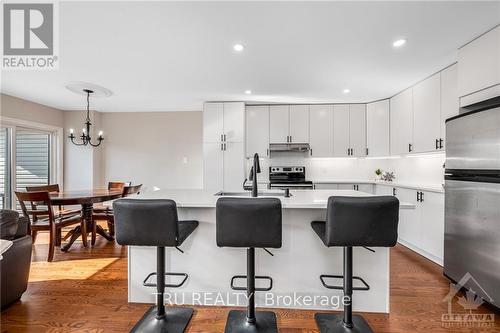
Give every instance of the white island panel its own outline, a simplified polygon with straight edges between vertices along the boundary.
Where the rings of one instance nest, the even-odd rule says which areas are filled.
[[[283,205],[283,244],[281,249],[269,249],[275,256],[271,256],[261,249],[256,249],[256,274],[272,276],[274,282],[273,289],[269,292],[257,292],[256,301],[257,306],[305,309],[339,310],[343,307],[334,307],[342,297],[342,291],[323,288],[319,278],[320,274],[341,275],[343,262],[342,248],[326,248],[310,226],[310,222],[316,220],[325,220],[327,198],[332,195],[353,196],[368,196],[368,194],[357,191],[326,191],[292,191],[292,198],[281,198]],[[215,217],[215,203],[218,198],[210,192],[192,190],[180,191],[160,191],[142,194],[139,198],[171,198],[177,202],[179,219],[194,219],[199,221],[200,225],[181,247],[184,254],[171,247],[166,250],[166,270],[170,272],[184,272],[189,274],[189,279],[183,287],[175,289],[167,288],[166,300],[170,299],[179,304],[246,306],[246,297],[243,292],[230,290],[230,280],[233,275],[246,275],[246,250],[242,248],[220,248],[216,246]],[[375,254],[361,247],[354,247],[354,275],[361,276],[370,286],[370,291],[354,291],[353,307],[355,311],[389,312],[389,248],[375,248]],[[152,247],[129,247],[129,302],[155,303],[155,289],[142,286],[142,282],[149,273],[156,271],[156,249]],[[316,302],[306,304],[304,296],[316,298]],[[342,280],[327,282],[342,285]],[[412,208],[412,205],[402,204],[402,208]],[[324,304],[325,296],[330,299],[329,304]],[[261,286],[261,282],[257,280],[257,286]],[[293,301],[299,299],[298,303]]]

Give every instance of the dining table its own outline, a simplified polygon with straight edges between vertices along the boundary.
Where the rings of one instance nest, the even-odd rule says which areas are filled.
[[[92,231],[92,238],[91,242],[94,246],[96,235],[98,234],[110,241],[115,239],[99,225],[94,223],[93,218],[93,205],[95,204],[120,198],[124,195],[122,190],[94,189],[90,189],[88,190],[81,190],[54,192],[50,194],[51,204],[63,206],[80,205],[81,209],[82,219],[86,222],[69,231],[67,237],[70,237],[69,241],[63,246],[61,246],[61,251],[68,251],[74,242],[81,236],[84,248],[88,246],[87,235],[89,231]]]

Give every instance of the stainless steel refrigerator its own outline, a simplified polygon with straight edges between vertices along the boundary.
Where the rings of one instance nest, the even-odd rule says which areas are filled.
[[[500,104],[483,106],[484,110],[465,113],[447,120],[446,125],[445,217],[444,266],[444,275],[455,282],[463,281],[465,288],[473,291],[484,300],[498,308],[500,304]]]

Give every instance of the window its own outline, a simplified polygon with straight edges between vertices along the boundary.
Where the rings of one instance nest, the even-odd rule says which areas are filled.
[[[22,129],[18,129],[16,132],[16,185],[17,191],[23,190],[28,186],[48,185],[50,181],[50,133],[43,133],[35,131]]]
[[[1,209],[10,209],[14,208],[21,209],[15,197],[14,191],[25,190],[27,186],[47,185],[51,183],[60,183],[61,175],[58,171],[63,168],[60,162],[61,150],[58,144],[62,130],[45,130],[37,128],[30,128],[26,126],[18,126],[14,125],[10,126],[3,121],[0,131],[0,200]]]
[[[6,194],[10,193],[10,188],[8,187],[9,183],[8,179],[10,178],[9,173],[8,154],[9,156],[8,146],[9,148],[8,140],[9,132],[8,134],[9,129],[3,127],[0,131],[0,209],[4,209],[4,207],[10,207],[10,203],[6,201],[7,197]]]

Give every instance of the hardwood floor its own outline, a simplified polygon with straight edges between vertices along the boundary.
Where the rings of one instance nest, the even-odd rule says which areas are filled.
[[[150,305],[127,303],[127,269],[126,248],[106,241],[100,236],[94,248],[83,248],[80,243],[76,243],[68,254],[56,251],[53,263],[45,263],[47,247],[44,243],[44,236],[40,235],[33,251],[33,259],[28,290],[23,296],[22,300],[3,312],[1,316],[1,332],[87,332],[91,333],[108,332],[128,332]],[[363,314],[375,332],[500,332],[500,314],[495,315],[495,324],[493,328],[478,328],[444,327],[440,317],[448,311],[448,304],[442,300],[449,291],[449,281],[443,277],[440,267],[399,245],[391,250],[391,315],[369,313]],[[207,333],[223,331],[229,308],[217,307],[195,307],[195,313],[187,331],[191,333],[200,332]],[[277,314],[280,333],[305,333],[318,332],[313,316],[315,311],[306,311],[278,309],[274,310]],[[467,313],[455,300],[452,307],[453,313]],[[482,305],[475,313],[493,313]]]

